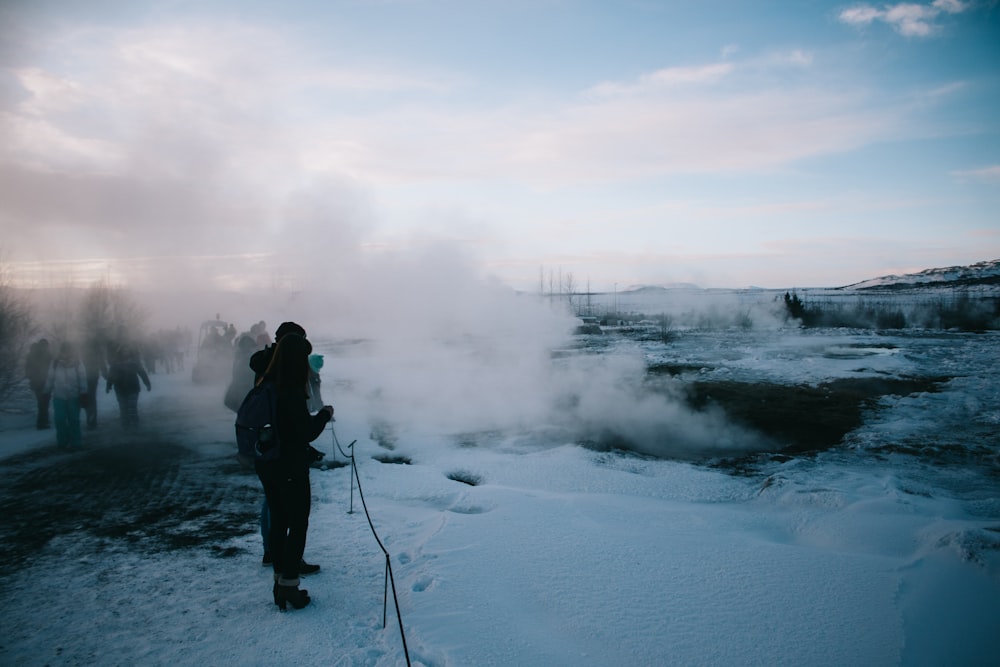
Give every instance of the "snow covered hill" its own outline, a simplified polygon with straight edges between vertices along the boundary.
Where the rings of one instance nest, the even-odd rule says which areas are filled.
[[[924,287],[968,287],[990,285],[1000,285],[1000,259],[975,263],[971,265],[929,269],[911,274],[884,276],[845,286],[841,289],[867,290],[878,289],[908,289]]]

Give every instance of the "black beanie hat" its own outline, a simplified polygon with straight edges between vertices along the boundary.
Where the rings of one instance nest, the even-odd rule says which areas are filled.
[[[288,321],[290,322],[284,322],[276,329],[275,340],[277,341],[287,334],[296,334],[306,338],[306,331],[301,326],[294,322]]]

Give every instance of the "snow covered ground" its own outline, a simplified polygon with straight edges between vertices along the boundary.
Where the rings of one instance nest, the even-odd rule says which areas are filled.
[[[152,549],[140,531],[112,537],[85,521],[54,536],[15,569],[0,575],[0,663],[9,665],[246,664],[404,665],[448,666],[509,665],[993,665],[1000,654],[1000,467],[997,455],[1000,406],[996,334],[877,336],[869,332],[758,330],[679,334],[671,344],[616,341],[550,355],[551,347],[480,338],[437,341],[416,353],[387,341],[314,338],[326,358],[324,396],[337,408],[337,420],[317,444],[333,459],[353,440],[364,500],[390,559],[403,629],[401,633],[390,588],[384,628],[385,559],[369,527],[348,467],[314,471],[312,516],[306,556],[324,569],[304,582],[314,601],[308,608],[280,613],[270,600],[271,573],[260,565],[260,538],[255,533],[256,479],[232,465],[232,415],[221,404],[221,389],[194,387],[186,375],[155,375],[153,391],[139,399],[146,430],[134,441],[116,431],[114,406],[104,401],[102,428],[86,435],[84,452],[58,452],[52,432],[35,432],[29,412],[6,412],[0,425],[0,480],[16,486],[48,469],[88,469],[96,450],[174,444],[191,451],[190,473],[227,498],[241,498],[246,511],[226,538],[186,547]],[[942,391],[885,397],[842,447],[809,456],[766,458],[742,473],[706,464],[719,437],[738,444],[745,434],[713,413],[695,413],[668,396],[637,393],[635,380],[648,362],[680,362],[698,377],[814,383],[833,377],[947,375]],[[667,460],[578,446],[588,431],[640,424],[645,436],[684,442],[693,460]],[[10,485],[2,501],[8,540],[16,522],[16,494]],[[120,499],[96,477],[87,493]],[[187,527],[201,531],[212,517],[197,517]],[[186,488],[181,478],[165,489]]]

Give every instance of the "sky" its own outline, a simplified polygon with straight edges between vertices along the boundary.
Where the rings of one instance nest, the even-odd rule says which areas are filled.
[[[0,3],[0,256],[7,279],[31,286],[102,280],[133,286],[186,284],[232,289],[352,285],[400,262],[433,269],[443,255],[476,278],[530,292],[554,282],[605,293],[641,284],[693,283],[703,287],[841,286],[884,275],[1000,258],[1000,8],[994,0],[943,0],[900,3],[808,2],[655,2],[386,0],[313,2],[41,1]]]

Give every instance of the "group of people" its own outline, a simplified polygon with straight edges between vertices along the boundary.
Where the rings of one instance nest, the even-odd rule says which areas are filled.
[[[225,402],[235,411],[239,406],[230,402],[229,395],[244,396],[254,385],[271,382],[276,394],[275,428],[280,446],[280,456],[272,461],[255,460],[252,464],[265,493],[261,508],[261,533],[264,544],[263,564],[273,567],[273,601],[280,608],[302,608],[311,602],[307,590],[299,588],[301,575],[316,573],[321,567],[303,560],[311,506],[310,467],[324,456],[310,444],[321,435],[334,413],[333,407],[322,402],[319,374],[324,359],[314,352],[303,327],[293,322],[285,322],[276,329],[274,343],[262,345],[261,332],[266,330],[262,321],[253,333],[242,336],[234,342],[233,376]],[[37,400],[37,429],[50,428],[49,409],[50,402],[59,447],[77,448],[82,445],[80,411],[85,409],[88,428],[97,427],[97,388],[101,377],[106,378],[106,393],[115,390],[123,428],[134,428],[138,423],[138,397],[142,386],[151,391],[149,376],[143,365],[138,346],[126,343],[115,346],[106,356],[107,347],[94,343],[81,348],[69,341],[60,343],[57,354],[53,355],[48,340],[43,338],[31,345],[24,370]]]
[[[261,513],[261,533],[264,544],[263,564],[273,566],[273,601],[282,610],[289,604],[298,610],[310,603],[309,591],[300,588],[300,575],[316,573],[321,567],[303,560],[311,505],[310,466],[324,456],[310,445],[321,435],[334,413],[333,406],[323,404],[320,389],[319,371],[322,367],[322,355],[314,354],[303,327],[293,322],[283,322],[276,331],[274,343],[259,349],[260,337],[247,335],[241,337],[235,342],[233,375],[225,403],[235,411],[231,396],[243,397],[254,385],[271,382],[276,392],[275,424],[281,455],[274,461],[254,460],[253,465],[264,491]]]
[[[186,351],[191,346],[193,336],[190,329],[178,326],[172,329],[161,329],[145,337],[141,346],[143,363],[149,373],[154,373],[162,371],[168,374],[184,370],[184,359]]]
[[[89,341],[81,348],[71,341],[63,341],[54,355],[47,339],[42,338],[31,345],[25,364],[25,374],[37,402],[36,429],[43,430],[55,426],[58,446],[66,448],[82,447],[81,408],[86,414],[86,422],[89,429],[97,428],[98,385],[102,377],[106,379],[105,394],[115,390],[122,426],[129,430],[138,426],[138,397],[141,389],[140,382],[145,385],[147,391],[151,390],[150,379],[142,363],[137,345],[126,343],[118,344],[109,355],[107,347],[99,341]],[[52,415],[51,424],[49,414],[50,402]]]

